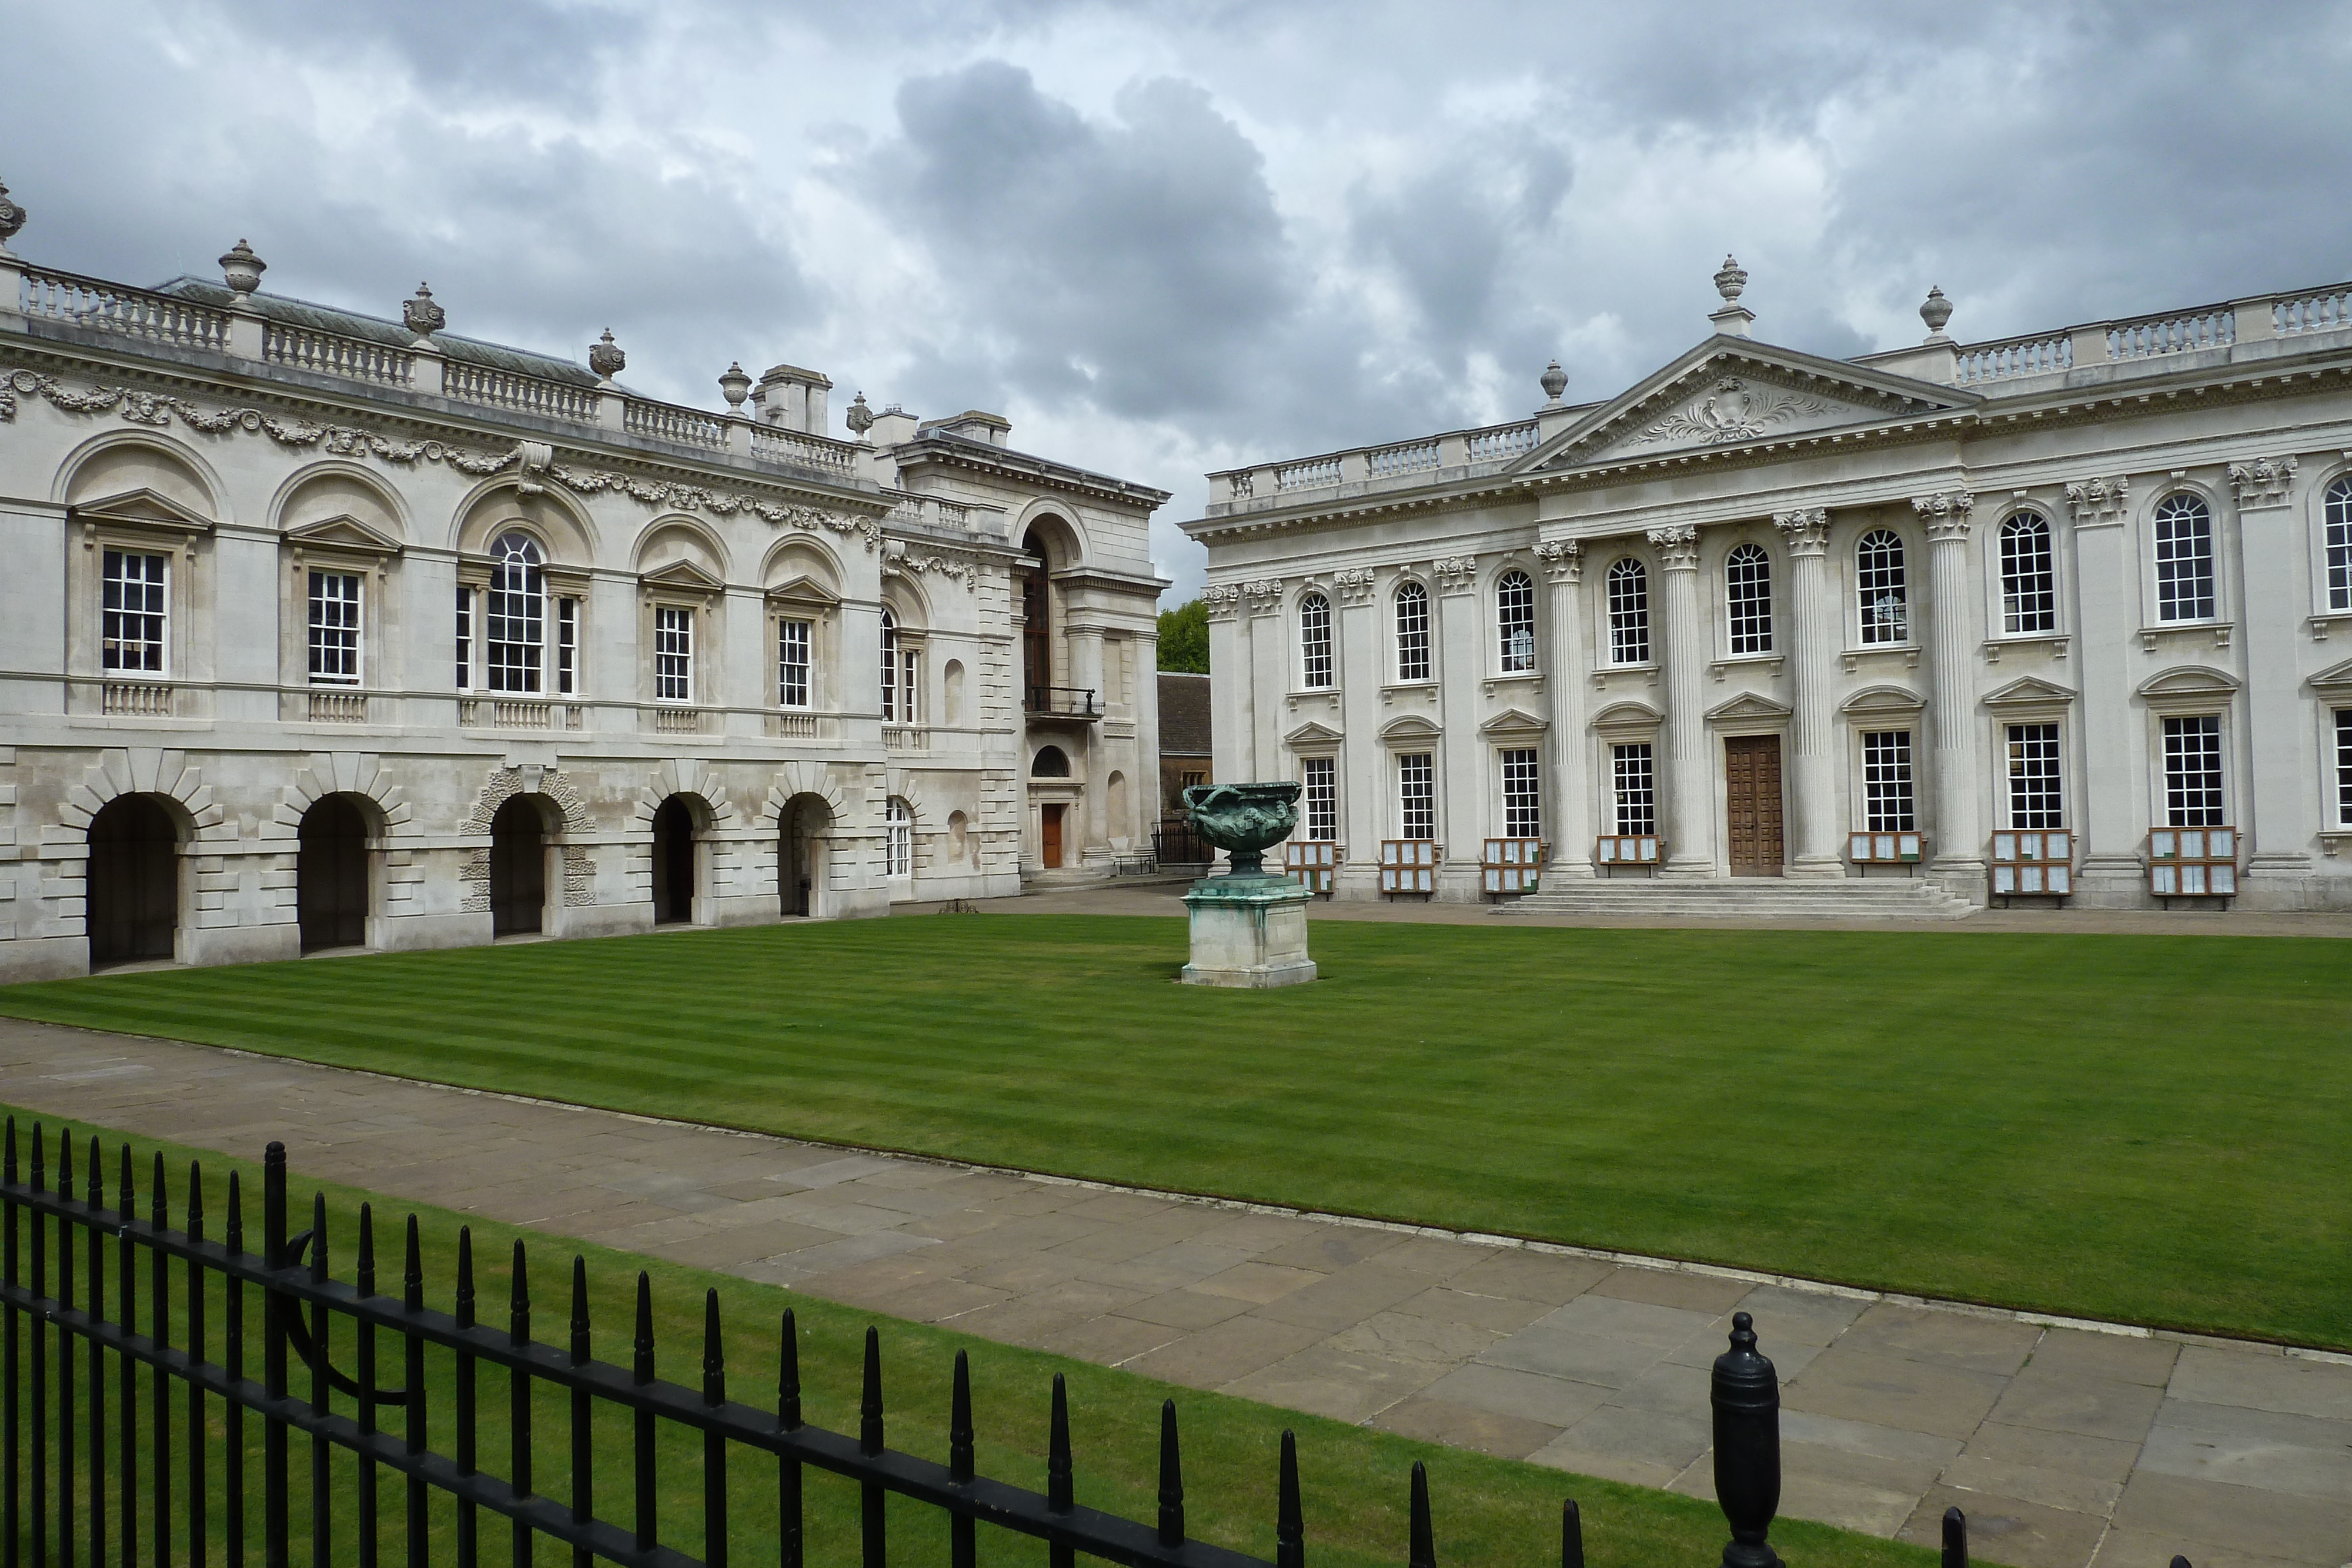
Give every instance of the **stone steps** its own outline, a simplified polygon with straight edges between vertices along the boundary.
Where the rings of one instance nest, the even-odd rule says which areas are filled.
[[[1630,878],[1586,880],[1549,879],[1538,892],[1496,907],[1496,913],[1632,918],[1654,917],[1749,919],[1792,918],[1824,919],[1857,918],[1962,919],[1975,913],[1977,906],[1923,879],[1851,879],[1804,881],[1771,878],[1664,879]]]

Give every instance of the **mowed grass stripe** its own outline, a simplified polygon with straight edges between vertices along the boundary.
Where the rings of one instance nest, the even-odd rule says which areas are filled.
[[[2339,1197],[2352,1187],[2352,1101],[2340,1061],[2352,1014],[2352,946],[2319,940],[1867,933],[1580,931],[1318,924],[1323,982],[1276,993],[1240,994],[1176,987],[1184,928],[1173,920],[985,915],[748,929],[111,977],[0,991],[0,1011],[193,1039],[593,1104],[1095,1177],[1678,1256],[2018,1306],[2341,1346],[2352,1342],[2352,1238]]]

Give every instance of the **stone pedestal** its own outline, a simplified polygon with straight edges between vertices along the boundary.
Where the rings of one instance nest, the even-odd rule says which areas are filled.
[[[1185,984],[1255,988],[1267,988],[1313,981],[1318,968],[1307,956],[1307,908],[1313,895],[1305,885],[1280,875],[1225,875],[1207,878],[1196,883],[1184,897],[1190,913],[1191,959],[1180,977]]]

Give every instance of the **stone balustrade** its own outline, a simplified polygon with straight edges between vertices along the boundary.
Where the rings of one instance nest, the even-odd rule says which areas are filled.
[[[46,268],[20,267],[16,309],[23,315],[183,348],[227,351],[230,340],[230,313],[172,297]]]

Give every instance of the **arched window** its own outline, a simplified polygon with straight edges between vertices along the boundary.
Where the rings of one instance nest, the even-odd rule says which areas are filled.
[[[1863,644],[1868,645],[1902,643],[1908,640],[1907,597],[1904,548],[1901,538],[1891,530],[1877,529],[1864,535],[1856,547],[1856,577]]]
[[[2328,609],[2336,611],[2352,610],[2352,476],[2336,480],[2327,489],[2325,501],[2326,559]]]
[[[1071,766],[1066,753],[1055,746],[1048,745],[1040,748],[1034,756],[1031,769],[1031,777],[1042,779],[1068,779],[1071,775]]]
[[[1647,663],[1651,658],[1650,633],[1645,567],[1633,558],[1622,558],[1610,566],[1606,577],[1611,664],[1622,664]]]
[[[1531,673],[1536,667],[1534,626],[1535,597],[1531,578],[1516,569],[1504,573],[1496,583],[1497,624],[1499,643],[1500,671],[1505,674]]]
[[[2195,496],[2177,493],[2160,502],[2155,513],[2155,547],[2158,617],[2163,622],[2211,620],[2216,613],[2210,512],[2204,502]]]
[[[1741,543],[1729,553],[1726,564],[1726,584],[1731,654],[1769,653],[1773,646],[1772,606],[1769,561],[1766,551],[1755,543]]]
[[[546,612],[543,554],[536,542],[520,532],[509,532],[496,540],[491,549],[492,564],[486,615],[486,669],[488,688],[493,692],[534,694],[541,691]]]
[[[898,621],[894,612],[886,607],[881,613],[880,631],[879,670],[882,720],[887,723],[912,722],[908,698],[912,695],[906,691],[903,680]]]
[[[1431,678],[1430,628],[1427,590],[1418,582],[1407,581],[1398,589],[1395,598],[1397,659],[1397,680],[1401,683],[1427,681]]]
[[[1321,690],[1334,686],[1330,606],[1328,598],[1319,592],[1309,592],[1299,601],[1299,613],[1302,689]]]
[[[2037,513],[2026,510],[2008,518],[2000,528],[2000,547],[2004,632],[2012,634],[2053,632],[2056,628],[2056,601],[2051,531],[2047,520]]]
[[[903,798],[892,797],[887,801],[886,815],[886,875],[891,878],[909,878],[913,869],[913,815],[909,804]]]

